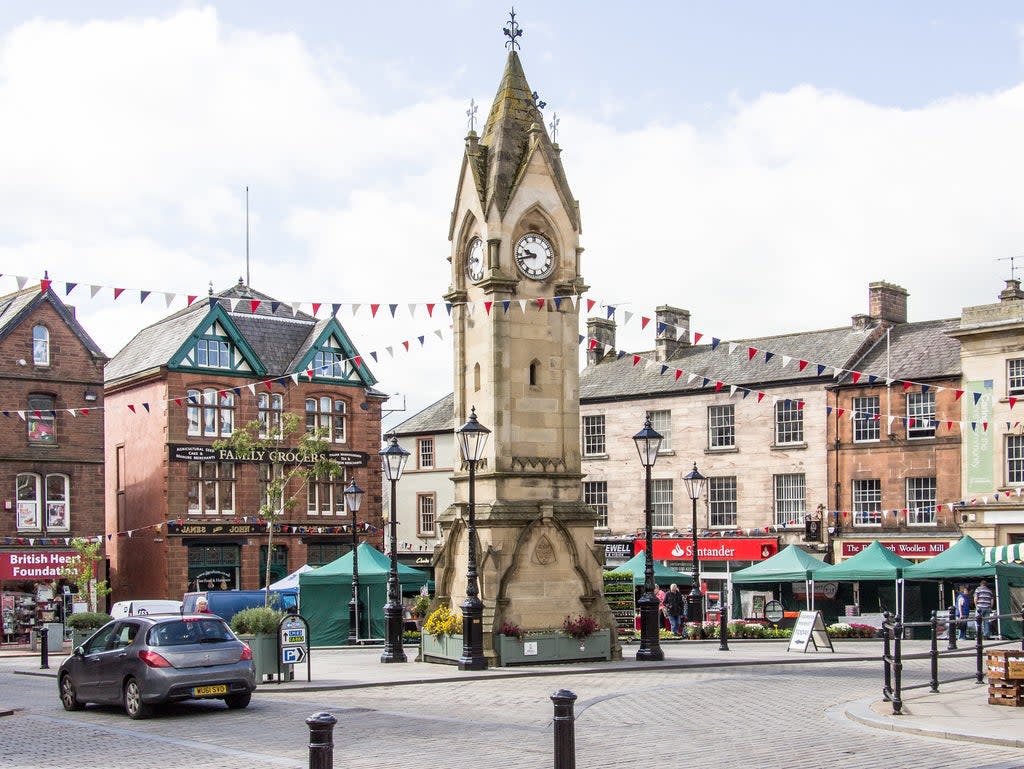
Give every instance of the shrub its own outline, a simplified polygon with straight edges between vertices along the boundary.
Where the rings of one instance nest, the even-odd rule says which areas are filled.
[[[441,606],[430,614],[423,626],[423,630],[436,638],[461,634],[462,630],[462,615],[453,611],[447,606]]]
[[[78,612],[67,616],[66,625],[72,629],[85,630],[99,629],[113,618],[109,614],[98,612]]]
[[[245,634],[249,635],[266,634],[274,635],[278,632],[279,623],[285,613],[274,609],[263,607],[253,607],[237,612],[231,620],[231,629],[237,634]]]
[[[578,640],[583,640],[601,628],[596,619],[588,615],[581,614],[576,616],[567,616],[563,622],[562,629],[566,634]]]
[[[522,641],[524,633],[521,627],[514,623],[510,622],[504,622],[501,628],[500,634],[507,637],[513,637],[520,641]]]

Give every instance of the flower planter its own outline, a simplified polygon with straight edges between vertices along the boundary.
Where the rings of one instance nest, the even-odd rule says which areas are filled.
[[[457,664],[462,655],[463,645],[463,635],[445,635],[436,637],[423,631],[420,640],[420,661],[447,664]]]
[[[278,672],[278,640],[276,635],[264,634],[238,634],[238,638],[250,646],[253,656],[257,684],[261,683],[268,679],[276,680]],[[281,681],[290,681],[294,679],[294,665],[281,665]]]
[[[581,641],[557,631],[546,633],[535,633],[524,636],[522,641],[510,636],[497,636],[498,644],[499,664],[503,666],[588,661],[611,660],[611,638],[609,629],[600,629]]]

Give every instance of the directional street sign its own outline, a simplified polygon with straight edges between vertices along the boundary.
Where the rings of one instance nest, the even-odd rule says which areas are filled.
[[[306,658],[306,652],[304,648],[299,646],[295,646],[291,647],[286,647],[282,648],[282,664],[293,664],[300,663]]]

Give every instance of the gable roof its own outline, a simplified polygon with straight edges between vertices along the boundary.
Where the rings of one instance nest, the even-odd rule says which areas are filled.
[[[454,393],[450,393],[387,432],[402,436],[409,435],[420,435],[432,433],[453,432],[455,428],[454,401]]]
[[[69,328],[93,357],[106,360],[106,356],[77,320],[75,316],[50,287],[44,291],[38,286],[16,292],[0,297],[0,340],[4,339],[12,332],[38,307],[45,302],[51,305]]]
[[[798,370],[798,360],[805,360],[831,367],[845,368],[877,327],[861,330],[845,327],[721,342],[715,349],[710,345],[681,346],[673,357],[663,363],[656,362],[654,352],[636,353],[642,360],[634,367],[632,353],[615,360],[587,366],[580,374],[580,401],[639,397],[659,394],[707,392],[718,381],[748,389],[767,386],[800,383],[819,383],[832,380],[832,371],[819,374],[815,365],[808,365],[802,372]],[[748,359],[748,347],[776,353],[767,363],[763,351],[752,359]],[[731,343],[739,347],[733,354],[728,353]],[[688,385],[687,380],[691,373],[698,375]],[[675,369],[685,373],[676,380]],[[793,359],[784,366],[783,356]],[[705,386],[703,378],[710,380]]]
[[[141,372],[166,366],[199,327],[204,326],[210,312],[223,312],[238,331],[264,368],[268,378],[288,375],[296,371],[295,362],[303,356],[315,337],[317,327],[326,328],[333,319],[319,321],[306,313],[292,312],[290,306],[243,284],[239,283],[176,312],[141,330],[105,367],[105,381],[110,383]],[[365,387],[371,387],[376,381],[363,362],[358,370]],[[245,311],[232,311],[232,305],[237,305]],[[253,303],[259,303],[253,312]]]
[[[914,381],[944,377],[957,377],[961,375],[960,340],[950,336],[948,332],[959,329],[959,318],[895,324],[859,359],[848,364],[855,370],[899,380]],[[843,382],[849,380],[851,375],[845,374]]]

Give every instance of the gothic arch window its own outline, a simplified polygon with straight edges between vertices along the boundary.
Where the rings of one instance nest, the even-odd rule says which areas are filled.
[[[479,391],[481,387],[481,375],[479,362],[474,365],[474,391]]]
[[[540,385],[540,364],[539,360],[535,359],[529,364],[529,386],[536,387]]]

